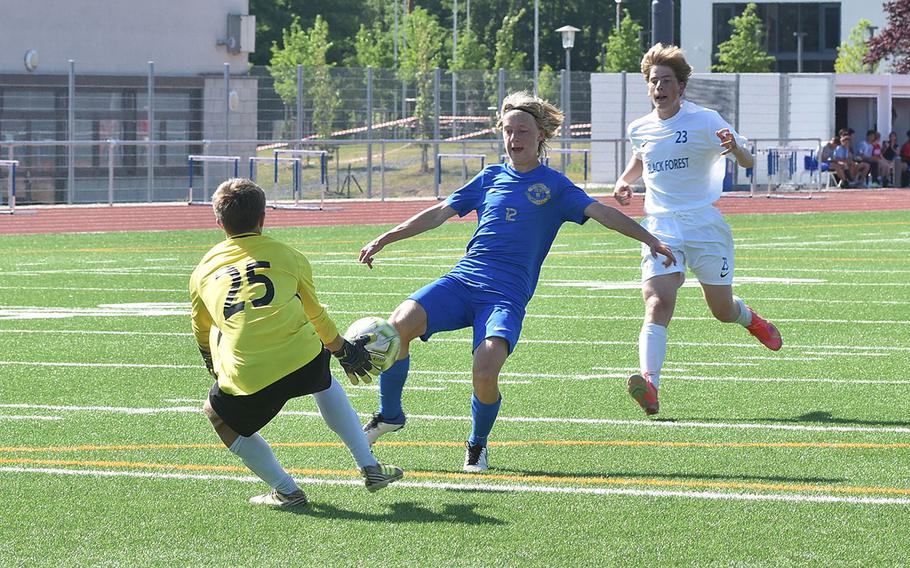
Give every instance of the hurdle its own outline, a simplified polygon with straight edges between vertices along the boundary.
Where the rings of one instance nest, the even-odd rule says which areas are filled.
[[[233,163],[234,167],[234,177],[239,177],[239,168],[240,156],[200,155],[188,155],[189,174],[188,178],[188,195],[187,204],[193,204],[197,203],[204,204],[211,203],[206,194],[208,185],[208,173],[207,164],[210,162],[229,163]],[[203,165],[203,201],[193,202],[194,184],[194,180],[193,167],[195,162],[201,162]]]
[[[324,150],[274,149],[274,170],[277,175],[279,160],[282,154],[293,156],[318,156],[320,163],[320,201],[318,207],[304,205],[300,205],[300,195],[302,191],[302,170],[304,166],[300,160],[296,166],[297,179],[293,205],[272,205],[276,208],[287,208],[311,210],[325,210],[324,203],[326,190],[328,185],[328,152]]]
[[[439,189],[441,184],[442,173],[441,170],[442,158],[448,158],[475,159],[480,159],[481,170],[484,170],[486,159],[486,154],[456,153],[437,153],[435,161],[436,163],[435,190],[435,195],[438,199],[440,195]]]
[[[13,214],[15,210],[16,194],[16,170],[19,164],[19,160],[0,160],[0,168],[9,168],[8,196],[7,207],[3,209],[0,209],[0,214]]]
[[[278,208],[278,204],[279,172],[278,167],[281,162],[286,162],[291,164],[292,178],[292,195],[297,195],[299,191],[299,187],[300,173],[299,169],[300,165],[300,158],[293,158],[281,157],[276,160],[271,157],[265,157],[253,156],[249,158],[249,179],[256,182],[256,163],[261,162],[269,162],[275,164],[273,175],[272,202],[270,206],[273,208]]]

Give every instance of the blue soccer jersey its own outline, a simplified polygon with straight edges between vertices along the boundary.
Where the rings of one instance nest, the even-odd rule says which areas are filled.
[[[569,220],[583,225],[587,218],[583,212],[594,200],[562,174],[546,166],[542,165],[529,172],[519,173],[508,164],[497,164],[486,167],[467,184],[449,196],[446,203],[462,216],[476,210],[478,217],[478,226],[467,247],[467,253],[448,274],[473,290],[498,296],[524,306],[528,303],[536,287],[541,266],[562,224]]]

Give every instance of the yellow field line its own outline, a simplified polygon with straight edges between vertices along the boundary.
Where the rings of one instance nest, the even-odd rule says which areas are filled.
[[[611,477],[588,477],[500,474],[472,474],[447,472],[407,471],[407,478],[431,479],[445,479],[463,481],[494,481],[518,483],[544,483],[570,485],[611,485],[708,489],[719,490],[749,490],[803,492],[827,492],[853,494],[871,494],[910,495],[910,488],[863,486],[845,486],[777,483],[727,482]],[[239,466],[188,464],[169,464],[142,462],[96,460],[65,460],[14,458],[0,458],[0,464],[101,467],[116,468],[134,468],[188,471],[249,472],[245,467]],[[309,476],[330,476],[359,477],[359,473],[353,470],[314,469],[305,468],[288,468],[288,473]]]
[[[702,442],[635,440],[521,440],[517,441],[490,441],[489,445],[495,447],[529,447],[533,446],[592,447],[652,447],[675,448],[783,448],[806,449],[910,449],[910,443],[815,442]],[[0,447],[0,453],[23,453],[97,451],[124,451],[170,449],[203,449],[222,448],[223,444],[213,443],[172,444],[132,444],[53,446],[40,447],[18,446]],[[380,441],[376,445],[394,447],[463,447],[463,442],[439,441]],[[276,442],[270,444],[274,447],[301,448],[336,447],[343,447],[342,442]]]

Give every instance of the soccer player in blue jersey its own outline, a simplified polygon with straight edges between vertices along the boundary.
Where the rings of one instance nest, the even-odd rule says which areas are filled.
[[[477,211],[478,225],[464,256],[449,273],[414,293],[395,309],[388,320],[401,334],[401,350],[398,361],[380,376],[380,409],[363,428],[371,444],[382,434],[402,429],[406,419],[400,400],[410,364],[409,342],[418,337],[425,341],[438,332],[473,327],[473,365],[472,430],[466,445],[464,471],[481,472],[488,468],[487,440],[500,409],[501,399],[497,377],[519,338],[526,307],[534,291],[542,264],[563,222],[570,221],[581,224],[591,217],[606,227],[643,242],[655,257],[663,254],[668,265],[676,261],[668,247],[626,215],[593,199],[560,173],[542,164],[548,140],[554,136],[564,117],[557,107],[521,91],[505,97],[496,127],[500,130],[510,162],[488,166],[443,202],[434,205],[368,243],[360,252],[360,261],[372,268],[373,256],[388,245],[438,227],[449,218]]]
[[[202,409],[226,447],[271,488],[271,492],[249,499],[254,504],[286,509],[307,504],[307,496],[274,457],[271,447],[259,433],[291,398],[313,394],[324,421],[343,440],[361,470],[368,491],[376,491],[403,477],[402,469],[377,462],[342,386],[329,374],[330,350],[354,383],[374,371],[362,337],[350,342],[341,335],[317,298],[309,262],[301,252],[262,234],[266,201],[264,191],[251,180],[229,179],[218,187],[212,200],[216,220],[227,238],[209,250],[192,273],[189,285],[192,329],[207,369],[216,380]]]

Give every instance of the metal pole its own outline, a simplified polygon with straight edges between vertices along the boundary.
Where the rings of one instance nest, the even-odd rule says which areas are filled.
[[[367,128],[367,181],[367,197],[372,198],[372,142],[373,132],[372,128],[373,98],[373,68],[368,66],[366,79],[367,83],[367,116],[366,120]]]
[[[498,68],[498,103],[496,111],[497,115],[500,111],[505,97],[505,70],[502,68]],[[498,136],[498,153],[501,157],[505,150],[502,136]]]
[[[398,20],[399,0],[393,0],[394,10],[394,21],[393,44],[393,68],[398,68]]]
[[[457,136],[456,116],[457,114],[457,72],[454,70],[452,70],[452,89],[451,112],[452,116],[451,135],[453,137]]]
[[[539,76],[539,0],[534,0],[534,58],[533,81],[533,93],[535,97],[538,96]]]
[[[297,86],[296,109],[296,139],[298,142],[303,139],[303,93],[302,74],[303,66],[299,63],[297,66]]]
[[[627,118],[626,110],[627,102],[627,75],[626,71],[621,71],[621,90],[620,107],[621,115],[619,139],[620,137],[620,144],[621,159],[617,168],[616,175],[617,179],[622,172],[620,168],[624,168],[626,163],[626,143],[625,139],[626,135],[625,131]]]
[[[567,135],[566,138],[570,140],[567,148],[571,148],[572,101],[571,100],[571,69],[570,54],[571,48],[566,48],[566,90],[565,109],[566,131]],[[563,171],[565,171],[565,165],[571,161],[569,154],[562,154]]]
[[[74,144],[75,134],[75,61],[70,58],[69,63],[68,90],[68,154],[67,166],[68,170],[67,175],[67,203],[72,205],[74,197],[74,182],[75,174],[74,170],[75,160]]]
[[[440,123],[439,124],[440,110],[440,93],[441,73],[440,68],[436,67],[434,71],[434,143],[433,145],[434,157],[439,154]],[[435,188],[435,197],[439,199],[439,173],[437,169]],[[438,168],[438,163],[436,167]]]
[[[112,139],[108,139],[109,148],[108,155],[108,205],[113,206],[114,178],[114,149],[116,141]]]
[[[797,72],[802,74],[803,70],[803,39],[807,32],[793,32],[793,34],[797,39]]]
[[[616,32],[620,32],[621,10],[621,0],[616,0],[616,21],[615,28]]]
[[[147,179],[148,189],[147,202],[153,202],[154,173],[155,149],[154,143],[155,137],[155,117],[154,110],[155,106],[154,93],[155,89],[154,74],[154,61],[148,61],[147,102],[148,106],[147,119],[147,135],[149,143],[147,149]]]
[[[453,138],[456,134],[455,117],[456,113],[457,97],[456,91],[457,87],[456,82],[456,73],[453,69],[451,78],[452,86],[452,122],[451,131]],[[457,60],[457,0],[453,0],[452,19],[453,17],[453,44],[452,61],[454,64]]]
[[[567,89],[566,85],[567,81],[567,70],[563,69],[560,74],[560,85],[561,91],[560,96],[560,100],[564,109],[567,110]],[[561,137],[564,141],[568,136],[568,122],[563,120]],[[565,153],[560,154],[562,168],[564,171],[565,157]],[[566,149],[565,142],[561,142],[560,147]]]
[[[223,67],[224,69],[225,106],[225,155],[230,155],[230,63],[225,62]]]

